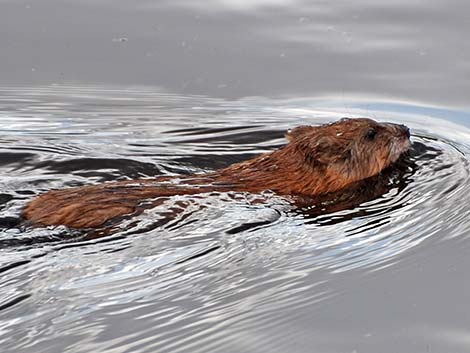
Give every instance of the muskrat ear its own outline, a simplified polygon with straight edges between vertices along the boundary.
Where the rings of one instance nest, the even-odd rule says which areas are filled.
[[[343,163],[351,159],[352,155],[352,150],[343,144],[334,139],[327,136],[324,136],[313,142],[312,141],[300,144],[298,147],[301,150],[305,157],[306,162],[311,165],[315,165],[319,166],[324,165],[330,165],[334,163],[342,162]]]
[[[314,126],[300,126],[293,129],[288,130],[285,135],[286,139],[290,142],[297,140],[303,136],[304,136],[316,129],[315,128]]]

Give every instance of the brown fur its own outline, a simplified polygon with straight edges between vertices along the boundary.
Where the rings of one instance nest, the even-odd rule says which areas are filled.
[[[99,227],[109,220],[121,216],[137,212],[142,201],[184,194],[197,194],[218,191],[245,191],[255,193],[270,190],[282,195],[304,195],[311,196],[327,194],[338,191],[351,184],[378,174],[384,169],[397,160],[399,156],[409,148],[409,131],[405,126],[387,123],[378,123],[369,119],[343,119],[335,123],[318,126],[304,126],[296,128],[286,134],[289,143],[280,149],[211,173],[178,177],[163,177],[152,179],[108,183],[46,192],[32,200],[23,211],[23,217],[36,224],[47,225],[65,225],[76,228],[90,228]]]

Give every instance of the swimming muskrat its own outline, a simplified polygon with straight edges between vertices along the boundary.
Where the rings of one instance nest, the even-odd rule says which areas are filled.
[[[300,126],[286,133],[288,143],[279,149],[210,173],[173,177],[162,177],[129,181],[113,182],[96,185],[49,191],[37,197],[27,204],[21,216],[27,220],[40,225],[64,225],[75,228],[96,228],[117,217],[136,212],[143,201],[177,195],[198,194],[212,192],[241,191],[256,193],[268,190],[280,195],[305,196],[323,195],[336,192],[351,184],[376,175],[396,161],[410,146],[410,132],[407,126],[389,123],[379,123],[370,119],[354,119],[344,118],[336,122],[318,126]]]

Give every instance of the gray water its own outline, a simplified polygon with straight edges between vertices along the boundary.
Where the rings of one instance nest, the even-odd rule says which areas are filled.
[[[469,157],[470,153],[469,48],[470,13],[465,1],[356,2],[237,0],[183,1],[18,1],[0,0],[0,352],[468,352],[470,348],[470,282],[466,273],[470,265],[470,206]],[[111,181],[213,170],[282,146],[286,129],[304,124],[321,124],[344,116],[365,117],[405,124],[411,128],[413,147],[409,158],[412,167],[391,178],[387,192],[359,205],[331,213],[314,215],[295,209],[281,197],[266,193],[264,203],[253,202],[259,195],[224,193],[217,195],[176,197],[138,216],[123,220],[121,230],[107,237],[90,240],[65,227],[41,228],[15,224],[24,205],[35,195],[51,189]],[[163,225],[159,222],[168,210],[178,210],[178,216]]]

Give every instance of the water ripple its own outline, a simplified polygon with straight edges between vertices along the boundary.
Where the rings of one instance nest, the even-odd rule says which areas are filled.
[[[285,129],[297,125],[327,122],[345,115],[341,106],[313,100],[273,101],[252,99],[229,102],[197,96],[182,97],[146,88],[123,90],[109,88],[60,86],[15,90],[0,87],[0,170],[2,190],[0,197],[0,289],[0,342],[7,351],[49,351],[55,347],[62,351],[156,352],[221,351],[231,346],[250,351],[283,344],[281,338],[296,333],[279,331],[294,321],[293,316],[307,306],[316,306],[340,294],[328,285],[342,273],[359,270],[366,275],[401,263],[426,242],[446,242],[468,238],[470,209],[469,161],[470,131],[459,123],[417,114],[419,108],[376,110],[348,107],[348,116],[375,115],[406,124],[412,128],[412,151],[400,170],[387,175],[384,192],[346,208],[325,208],[325,212],[296,208],[285,198],[270,194],[225,193],[197,196],[178,196],[121,223],[111,236],[98,238],[62,227],[50,228],[19,227],[15,220],[26,202],[34,195],[48,189],[108,181],[215,169],[281,146]],[[247,335],[260,327],[275,332],[277,336]]]

